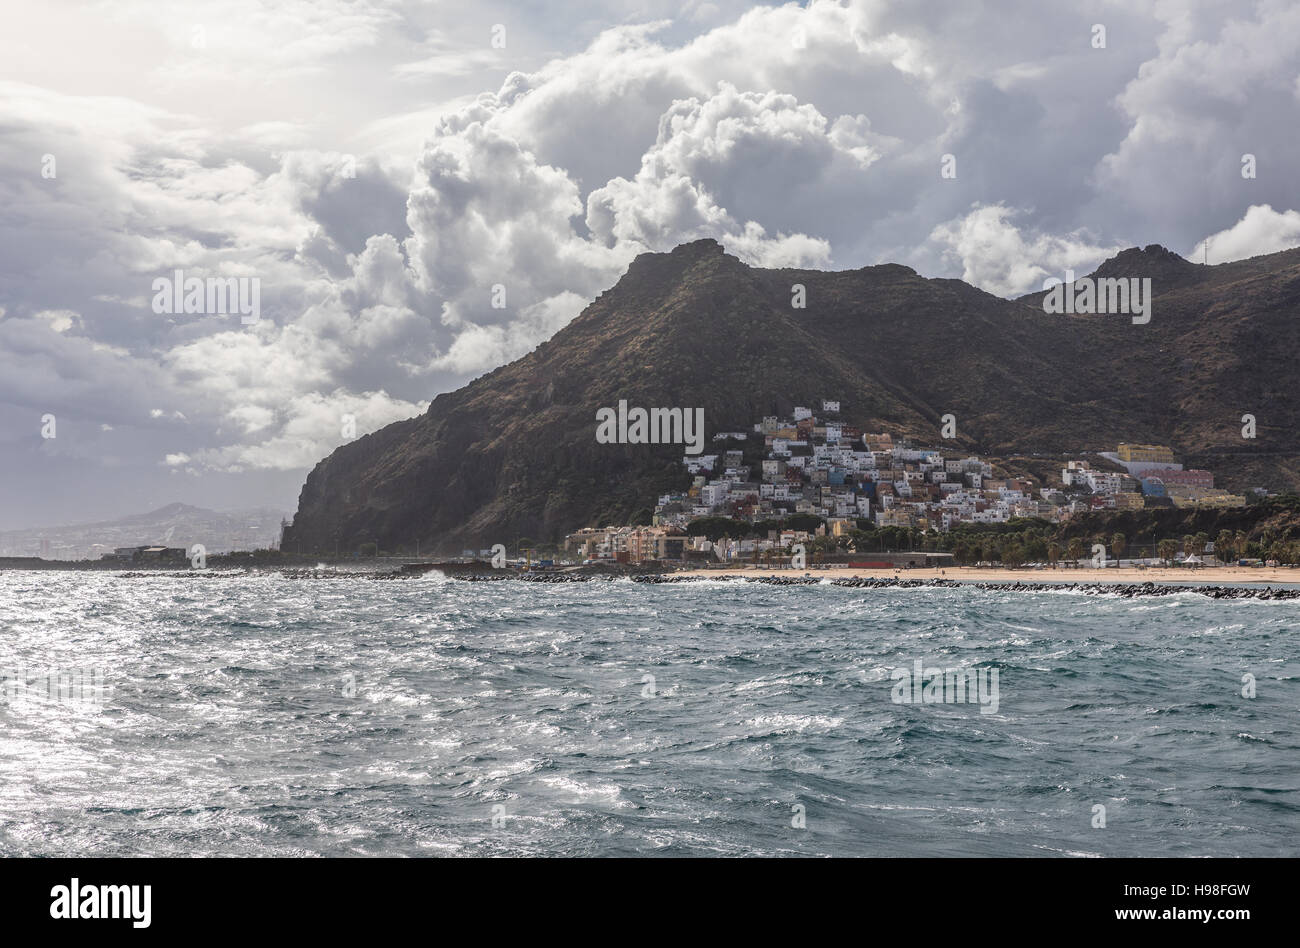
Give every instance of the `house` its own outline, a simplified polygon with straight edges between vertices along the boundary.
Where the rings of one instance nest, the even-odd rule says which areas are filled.
[[[101,559],[117,559],[129,562],[185,562],[188,558],[188,551],[184,548],[171,548],[159,545],[144,545],[132,547],[121,547],[115,548],[113,554],[105,554]]]
[[[994,477],[992,463],[975,456],[961,458],[884,433],[866,433],[823,414],[840,410],[837,400],[821,400],[821,420],[806,406],[796,406],[793,418],[766,416],[752,429],[763,437],[763,454],[746,465],[744,452],[734,449],[708,456],[687,456],[682,460],[694,480],[687,491],[659,496],[652,518],[653,529],[677,531],[699,516],[727,516],[754,523],[800,513],[827,519],[830,534],[844,534],[858,519],[874,517],[877,523],[940,531],[961,523],[1004,523],[1013,518],[1039,518],[1058,522],[1090,510],[1133,510],[1156,506],[1236,506],[1245,499],[1214,488],[1210,471],[1182,469],[1166,445],[1123,444],[1118,454],[1102,454],[1130,472],[1096,470],[1085,460],[1069,460],[1060,472],[1066,491],[1046,488],[1030,477]],[[630,560],[710,554],[697,548],[659,542],[660,533],[636,533],[630,528],[613,528],[585,540],[576,534],[569,539],[606,556],[620,556]],[[745,431],[721,431],[714,442],[748,438]],[[773,547],[777,537],[757,543],[745,542],[751,552]],[[728,558],[742,548],[724,546]]]
[[[139,549],[138,560],[159,562],[166,561],[183,561],[188,559],[188,554],[186,548],[171,548],[164,546],[150,546]]]
[[[700,494],[700,498],[703,504],[712,507],[718,506],[726,500],[731,486],[725,482],[709,484],[702,488]]]
[[[1143,481],[1154,478],[1165,484],[1178,484],[1206,489],[1214,489],[1214,475],[1210,471],[1198,469],[1188,469],[1159,468],[1143,471]]]

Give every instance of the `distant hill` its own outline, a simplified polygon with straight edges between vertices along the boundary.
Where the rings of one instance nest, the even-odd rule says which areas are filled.
[[[161,545],[188,548],[199,542],[211,553],[262,548],[275,545],[279,539],[282,511],[258,509],[220,512],[180,503],[173,503],[153,511],[131,515],[115,520],[0,532],[0,556],[42,556],[48,559],[95,559],[118,546]]]
[[[375,541],[382,547],[455,550],[526,538],[550,542],[583,525],[623,521],[685,483],[681,446],[597,444],[595,411],[624,399],[632,406],[704,407],[707,432],[749,428],[763,416],[838,398],[845,422],[937,444],[942,414],[956,415],[959,449],[1000,456],[1111,450],[1120,440],[1169,443],[1184,462],[1213,468],[1222,487],[1300,488],[1296,355],[1300,348],[1300,249],[1206,268],[1157,246],[1127,250],[1098,267],[1097,276],[1151,276],[1155,295],[1151,323],[1137,327],[1125,316],[1054,316],[1043,313],[1040,294],[1004,300],[957,280],[923,278],[908,267],[890,264],[840,272],[750,268],[709,239],[638,257],[623,277],[560,332],[529,354],[433,401],[426,414],[388,426],[334,451],[308,475],[284,549],[329,550]],[[1245,412],[1257,416],[1258,439],[1242,440],[1240,419]],[[806,287],[806,309],[791,307],[793,284]]]

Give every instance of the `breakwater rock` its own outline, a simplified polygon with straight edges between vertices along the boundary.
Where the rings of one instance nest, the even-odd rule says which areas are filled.
[[[675,576],[662,574],[619,576],[604,574],[588,574],[580,571],[560,572],[533,572],[494,571],[457,574],[452,578],[470,582],[513,581],[548,583],[566,583],[610,580],[624,577],[638,584],[656,585],[718,580],[776,586],[828,585],[847,588],[974,588],[987,591],[1008,592],[1066,591],[1092,595],[1112,595],[1127,598],[1176,595],[1190,592],[1216,599],[1253,599],[1267,601],[1300,600],[1300,589],[1284,589],[1223,586],[1197,586],[1161,583],[1015,582],[966,582],[949,579],[912,579],[891,577],[827,578],[808,576],[768,576],[736,577]]]

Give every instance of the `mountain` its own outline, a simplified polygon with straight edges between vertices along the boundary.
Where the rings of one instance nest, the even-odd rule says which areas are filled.
[[[623,277],[554,337],[520,359],[434,400],[424,415],[396,423],[337,449],[309,474],[283,548],[326,551],[372,541],[387,549],[457,550],[519,540],[552,541],[580,526],[616,522],[653,507],[658,495],[686,484],[681,446],[600,444],[595,439],[596,411],[626,400],[630,406],[703,408],[707,433],[750,428],[763,416],[838,398],[846,422],[936,444],[945,412],[957,417],[957,447],[989,456],[1111,450],[1120,440],[1168,443],[1186,463],[1212,467],[1225,487],[1300,488],[1294,393],[1300,374],[1293,355],[1300,350],[1300,249],[1210,267],[1193,264],[1158,246],[1127,250],[1101,265],[1093,276],[1152,277],[1152,319],[1142,326],[1121,315],[1048,315],[1038,294],[1007,301],[955,279],[926,279],[904,266],[889,264],[839,272],[750,268],[709,239],[637,257]],[[1245,412],[1257,416],[1258,439],[1243,440],[1240,419]],[[806,288],[806,308],[792,307],[793,285]]]
[[[46,559],[74,560],[98,558],[116,547],[154,545],[188,548],[199,542],[211,553],[272,547],[278,541],[283,513],[275,510],[259,509],[219,512],[181,503],[172,503],[156,510],[127,516],[116,520],[0,532],[0,556],[40,556]]]

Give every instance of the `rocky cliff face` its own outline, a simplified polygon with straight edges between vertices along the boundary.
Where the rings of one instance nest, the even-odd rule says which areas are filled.
[[[751,269],[708,239],[637,258],[622,279],[554,337],[526,356],[434,401],[425,415],[389,426],[340,448],[317,465],[306,481],[284,548],[327,551],[373,541],[387,549],[457,550],[519,540],[551,541],[583,525],[623,521],[654,504],[658,494],[686,483],[679,445],[598,444],[595,412],[625,399],[631,406],[703,408],[707,433],[749,427],[763,415],[839,398],[846,422],[935,442],[945,412],[957,418],[958,446],[989,454],[1109,450],[1120,440],[1168,442],[1189,462],[1211,466],[1228,486],[1300,487],[1295,392],[1300,376],[1300,250],[1214,267],[1196,266],[1157,246],[1126,251],[1099,268],[1098,276],[1152,276],[1155,295],[1151,323],[1137,327],[1125,316],[1053,316],[1043,313],[1040,293],[1016,301],[997,298],[957,280],[929,280],[900,265],[837,272]],[[1241,439],[1241,415],[1257,416],[1259,438]],[[806,308],[792,307],[792,285],[805,286]]]

